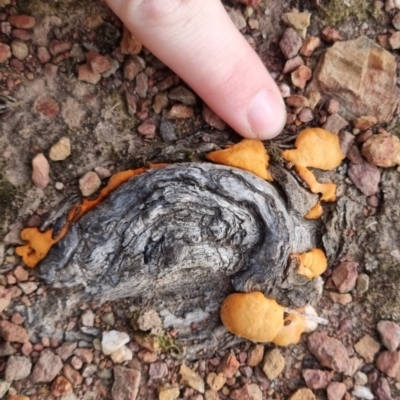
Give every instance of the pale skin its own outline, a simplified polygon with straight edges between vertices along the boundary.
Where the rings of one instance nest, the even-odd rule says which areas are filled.
[[[286,113],[284,103],[278,88],[260,59],[233,24],[219,0],[105,0],[126,26],[151,52],[168,66],[202,98],[205,103],[237,132],[244,137],[265,140],[277,136],[282,130],[286,120]]]

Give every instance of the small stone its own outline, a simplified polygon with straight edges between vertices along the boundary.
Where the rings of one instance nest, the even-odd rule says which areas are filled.
[[[219,393],[213,390],[206,390],[205,394],[204,395],[204,400],[220,400]]]
[[[183,119],[192,118],[194,113],[193,108],[186,106],[182,104],[174,104],[166,116],[170,119]]]
[[[37,112],[43,115],[48,118],[48,119],[53,120],[57,117],[60,112],[60,107],[56,100],[53,98],[48,96],[44,96],[39,98],[36,102],[35,108]]]
[[[6,309],[8,308],[11,302],[11,293],[6,289],[2,287],[0,287],[1,288],[0,293],[0,313],[1,313]]]
[[[295,86],[300,88],[303,89],[306,85],[306,83],[310,80],[312,76],[312,72],[310,68],[304,65],[300,65],[296,70],[292,72],[291,77],[292,82]]]
[[[27,332],[26,329],[20,326],[10,322],[3,320],[4,321],[0,321],[0,335],[5,341],[12,342],[24,343],[30,340]]]
[[[286,59],[290,59],[296,56],[302,46],[302,41],[301,39],[293,28],[289,28],[285,30],[285,31],[281,40],[279,44],[281,51]]]
[[[346,393],[346,386],[344,383],[340,382],[331,382],[328,386],[326,390],[326,393],[328,397],[328,400],[342,400],[343,398]]]
[[[88,64],[84,64],[79,66],[78,71],[78,80],[89,83],[94,85],[98,83],[101,79],[101,75],[99,73],[95,73],[90,70]]]
[[[392,400],[392,397],[390,387],[386,378],[380,377],[377,381],[374,388],[374,392],[377,397],[378,400]]]
[[[356,187],[366,196],[370,196],[378,192],[378,187],[380,180],[380,173],[379,169],[375,166],[370,164],[363,160],[357,164],[351,163],[348,171],[348,175],[351,180]]]
[[[180,368],[179,372],[181,376],[181,383],[194,389],[200,393],[204,393],[205,391],[205,386],[204,381],[199,374],[198,374],[189,368],[184,364],[182,364]]]
[[[86,59],[87,65],[89,69],[92,73],[99,74],[101,74],[109,70],[111,66],[110,59],[107,57],[102,55],[97,52],[93,51],[89,51],[86,55]]]
[[[190,106],[192,106],[196,104],[196,100],[195,95],[191,91],[186,88],[182,86],[178,86],[170,91],[168,94],[169,99],[180,102],[181,103]]]
[[[83,326],[87,326],[92,327],[94,326],[95,316],[92,310],[88,309],[81,315],[81,322]]]
[[[133,354],[131,350],[127,347],[125,346],[123,346],[117,350],[110,355],[111,358],[114,363],[123,363],[123,362],[132,360],[133,356]]]
[[[327,119],[327,120],[323,126],[324,129],[332,133],[339,133],[340,130],[344,128],[348,125],[348,122],[338,114],[331,114]]]
[[[95,167],[94,170],[99,176],[101,179],[105,179],[110,177],[112,175],[110,171],[106,168],[102,167]],[[107,314],[109,314],[108,312]]]
[[[262,400],[263,398],[262,392],[260,388],[257,384],[245,384],[238,389],[234,389],[230,394],[229,398],[233,400]]]
[[[25,282],[23,283],[19,283],[19,287],[20,287],[24,294],[30,294],[36,291],[38,286],[39,285],[35,282]]]
[[[298,390],[293,394],[289,397],[289,400],[316,400],[316,398],[312,391],[310,389],[306,388],[302,388]]]
[[[56,397],[61,396],[66,396],[71,395],[73,391],[71,382],[63,376],[59,376],[55,378],[56,379],[52,382],[51,389],[51,394]]]
[[[32,36],[27,30],[21,29],[14,29],[12,32],[12,36],[15,38],[26,42],[31,40]]]
[[[278,85],[278,87],[280,91],[281,95],[283,98],[287,98],[290,97],[291,93],[291,91],[290,86],[285,83],[282,83]]]
[[[11,44],[11,50],[14,57],[21,61],[25,59],[29,54],[29,49],[26,43],[20,40],[13,40]]]
[[[219,391],[225,384],[227,379],[224,375],[220,373],[218,374],[212,372],[207,375],[207,380],[206,378],[207,383],[211,390],[215,391]]]
[[[80,373],[73,368],[69,364],[65,364],[62,370],[63,375],[70,381],[73,387],[76,387],[81,385],[83,381],[83,378]]]
[[[0,43],[0,63],[3,63],[7,61],[12,55],[10,46],[7,45],[3,43]]]
[[[102,341],[102,350],[104,355],[109,355],[117,350],[126,344],[130,341],[129,335],[127,333],[114,330],[103,332]]]
[[[74,369],[78,370],[82,368],[83,364],[82,360],[79,358],[75,356],[73,356],[70,362]]]
[[[348,294],[343,294],[327,291],[325,291],[324,294],[334,302],[339,304],[344,305],[351,303],[353,300],[351,295],[347,293]]]
[[[49,158],[54,161],[60,161],[64,160],[71,155],[71,148],[70,139],[67,137],[62,137],[58,142],[51,147],[49,154]]]
[[[100,378],[105,379],[111,379],[111,371],[108,369],[98,370],[98,369],[97,365],[93,364],[86,364],[83,369],[82,372],[82,378],[87,378],[93,376],[97,371],[97,374]]]
[[[0,32],[8,36],[11,34],[12,30],[11,24],[8,22],[1,22],[0,25]]]
[[[309,103],[308,99],[301,95],[295,94],[290,96],[285,99],[287,105],[291,107],[297,108],[301,108],[308,107]]]
[[[372,130],[368,130],[361,133],[357,133],[357,137],[356,139],[357,143],[361,143],[361,144],[365,142],[371,137],[373,136],[373,134]],[[356,130],[352,131],[355,133],[358,131]]]
[[[224,131],[226,128],[226,123],[216,114],[204,103],[203,102],[202,114],[203,118],[207,124],[208,124],[212,127],[220,131]]]
[[[156,132],[156,127],[153,123],[145,122],[143,124],[139,125],[137,129],[139,134],[140,134],[146,138],[147,139],[151,139],[155,138]]]
[[[222,360],[218,367],[217,372],[223,375],[228,379],[232,378],[235,374],[239,368],[240,364],[234,354],[228,352]]]
[[[154,96],[153,105],[152,107],[155,113],[160,114],[162,110],[166,108],[167,107],[169,103],[168,99],[168,95],[164,92],[159,92]]]
[[[60,356],[63,361],[65,361],[70,357],[71,357],[77,347],[77,342],[67,342],[63,344],[57,349],[56,348],[56,353]]]
[[[246,26],[246,21],[241,12],[240,9],[237,9],[227,8],[227,12],[232,21],[238,30],[241,30],[245,28]]]
[[[364,386],[355,386],[353,390],[352,391],[352,395],[359,398],[367,400],[374,400],[374,397],[371,391],[368,387]]]
[[[400,367],[400,356],[398,352],[394,351],[384,351],[379,353],[375,363],[375,365],[378,369],[389,377],[394,378],[398,375]]]
[[[57,355],[53,353],[50,349],[44,349],[40,354],[39,359],[34,367],[31,378],[34,383],[43,382],[50,382],[56,377],[63,367],[62,359]]]
[[[49,45],[49,50],[52,55],[55,56],[59,54],[64,53],[72,49],[72,43],[56,40],[52,40]]]
[[[373,363],[376,354],[379,352],[380,348],[380,344],[371,337],[370,335],[366,334],[356,343],[354,347],[357,353],[368,363]]]
[[[26,357],[22,356],[10,356],[7,362],[4,376],[6,381],[15,381],[27,378],[31,372],[32,364],[30,359]]]
[[[327,112],[331,115],[333,114],[337,114],[339,110],[340,105],[338,101],[334,99],[330,99],[325,103],[324,107]]]
[[[349,367],[350,363],[347,350],[339,340],[331,338],[324,332],[317,332],[309,336],[307,341],[309,350],[317,359],[322,366],[332,369],[338,372],[345,372]]]
[[[128,56],[124,64],[123,71],[124,78],[128,80],[129,81],[133,81],[139,73],[143,71],[145,67],[145,61],[141,58],[137,56]]]
[[[9,356],[15,354],[16,351],[14,347],[7,341],[5,342],[0,343],[0,357],[4,357]]]
[[[151,363],[149,369],[149,375],[150,379],[156,380],[157,379],[161,379],[167,376],[168,374],[168,367],[166,363],[164,362],[154,362],[156,363]]]
[[[314,116],[311,109],[307,107],[306,107],[302,109],[298,115],[299,120],[304,123],[312,121],[314,118]]]
[[[311,389],[315,390],[322,389],[326,389],[331,380],[333,376],[333,372],[329,371],[318,370],[310,369],[306,369],[302,371],[302,374],[307,386]]]
[[[145,363],[152,363],[158,360],[158,356],[157,352],[150,351],[146,350],[141,350],[138,354],[139,359]]]
[[[319,37],[312,36],[308,36],[305,40],[300,50],[300,54],[306,57],[310,57],[315,51],[315,50],[321,46],[321,41]]]
[[[142,45],[134,35],[124,26],[123,30],[122,39],[120,45],[120,49],[122,54],[131,55],[136,55],[140,53],[142,49]]]
[[[356,118],[353,122],[353,124],[354,128],[364,131],[369,129],[377,123],[377,118],[373,116],[362,116],[358,118]]]
[[[177,386],[174,386],[170,387],[161,387],[159,390],[159,400],[177,400],[180,394],[179,387]]]
[[[147,97],[148,87],[148,78],[145,73],[141,72],[136,77],[136,92],[140,98],[144,99]]]
[[[3,381],[5,380],[0,380],[0,398],[3,398],[6,394],[10,388],[11,384],[11,382]]]
[[[78,348],[74,351],[74,355],[78,357],[84,362],[88,364],[92,363],[93,359],[93,353],[91,349],[85,348]]]
[[[273,380],[277,377],[283,372],[285,365],[285,359],[282,355],[279,349],[275,349],[268,351],[265,356],[261,366],[263,371],[269,380]]]
[[[29,276],[29,272],[24,268],[21,266],[17,266],[14,271],[14,275],[19,282],[23,282],[28,280]]]
[[[396,351],[400,344],[400,327],[397,323],[390,321],[385,321],[383,320],[378,323],[377,327],[380,337],[382,344],[390,351]]]
[[[135,400],[138,393],[141,375],[140,371],[135,369],[130,369],[119,366],[114,368],[114,382],[112,388],[112,400]]]
[[[101,185],[101,181],[99,177],[95,172],[91,171],[89,171],[80,179],[79,180],[79,188],[81,192],[81,194],[85,197],[91,196],[93,194],[99,189]]]
[[[364,143],[361,151],[363,156],[367,159],[370,164],[381,167],[385,168],[394,166],[400,164],[400,140],[395,136],[388,133],[381,133],[383,134],[373,135],[368,139]]]
[[[303,59],[299,56],[294,57],[294,58],[287,60],[284,66],[282,73],[285,74],[290,73],[297,69],[299,67],[305,64],[304,63]]]
[[[290,13],[285,13],[282,17],[283,22],[293,28],[296,32],[302,39],[306,39],[307,29],[310,23],[311,14],[306,12],[288,12]]]
[[[248,352],[247,363],[248,366],[253,367],[258,366],[261,362],[263,358],[264,354],[264,345],[258,344],[256,344],[251,347]]]
[[[369,276],[365,274],[359,274],[358,278],[357,279],[356,288],[357,294],[361,296],[362,295],[366,293],[369,290],[370,280]]]
[[[368,376],[364,373],[360,371],[357,371],[354,375],[354,381],[355,385],[362,386],[367,385],[368,383]]]
[[[399,49],[400,47],[400,32],[395,32],[389,37],[388,42],[389,44],[391,49]]]
[[[321,35],[323,40],[328,43],[332,43],[343,40],[342,36],[338,30],[336,28],[328,26],[321,31]]]
[[[334,284],[340,293],[347,293],[354,289],[357,281],[358,273],[357,269],[359,264],[356,262],[343,262],[337,267],[333,270],[332,276],[332,280]]]
[[[36,19],[34,17],[26,15],[13,15],[8,18],[8,22],[13,26],[20,29],[30,29],[34,27],[36,23]]]

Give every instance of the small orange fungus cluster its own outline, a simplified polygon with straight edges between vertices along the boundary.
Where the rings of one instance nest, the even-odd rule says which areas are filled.
[[[300,133],[295,142],[296,149],[283,151],[282,156],[285,160],[294,164],[296,171],[302,179],[306,182],[313,193],[321,193],[321,201],[336,201],[336,185],[332,183],[319,183],[308,167],[324,170],[331,170],[337,168],[341,163],[345,156],[340,147],[338,135],[329,132],[320,128],[311,128],[305,130]],[[318,202],[306,215],[305,217],[309,219],[316,219],[322,216],[322,208]]]
[[[211,152],[205,157],[209,160],[219,164],[235,167],[251,172],[260,177],[269,181],[274,181],[271,175],[267,170],[269,163],[269,157],[265,148],[262,142],[258,140],[245,139],[240,142],[227,149]]]
[[[155,164],[148,167],[131,170],[122,171],[112,176],[109,180],[107,185],[100,192],[99,196],[93,200],[84,199],[82,203],[75,206],[68,212],[67,218],[67,222],[61,230],[57,237],[53,238],[53,230],[51,229],[42,232],[37,228],[26,228],[21,233],[21,238],[28,243],[24,245],[16,248],[16,254],[22,257],[24,264],[31,268],[36,267],[39,262],[46,257],[52,246],[62,239],[66,234],[73,223],[80,219],[84,214],[92,209],[101,202],[113,191],[132,177],[143,173],[151,168],[163,167],[168,164]]]
[[[300,340],[301,334],[307,331],[306,319],[299,313],[288,314],[285,318],[285,308],[279,305],[275,300],[265,297],[263,293],[259,292],[253,292],[249,293],[235,293],[230,295],[223,301],[220,313],[221,319],[226,329],[237,336],[256,342],[266,343],[271,342],[281,346],[287,346],[291,344],[297,344]]]
[[[326,271],[328,264],[327,259],[325,253],[321,249],[315,248],[308,252],[299,254],[292,254],[290,258],[295,258],[297,261],[297,273],[306,277],[310,280],[322,274]]]

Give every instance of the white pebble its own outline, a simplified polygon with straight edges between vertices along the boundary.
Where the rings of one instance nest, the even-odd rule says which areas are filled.
[[[352,390],[352,395],[359,398],[367,400],[374,400],[374,396],[371,391],[370,388],[363,386],[355,386],[353,392]]]
[[[105,355],[109,355],[113,353],[130,341],[128,333],[112,330],[107,332],[103,332],[102,341],[102,350]]]
[[[124,346],[119,349],[111,354],[111,358],[114,363],[123,363],[123,362],[132,360],[133,356],[133,354],[131,350],[128,347]]]

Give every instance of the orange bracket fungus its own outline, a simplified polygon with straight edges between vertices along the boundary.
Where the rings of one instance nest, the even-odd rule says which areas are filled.
[[[240,142],[227,149],[211,152],[205,157],[209,160],[219,164],[235,167],[251,172],[260,177],[269,181],[274,181],[271,175],[267,170],[269,163],[269,157],[265,148],[262,142],[258,140],[245,139]]]
[[[336,201],[336,185],[333,183],[321,183],[317,181],[314,175],[308,168],[309,167],[324,170],[331,170],[337,168],[341,163],[345,156],[340,147],[338,135],[329,132],[320,128],[311,128],[303,131],[299,134],[295,142],[296,149],[283,151],[282,156],[285,160],[294,164],[296,171],[299,175],[307,184],[313,193],[322,193],[321,201]],[[311,219],[315,219],[322,215],[322,210],[321,206],[317,204],[305,217]]]
[[[322,274],[326,271],[327,267],[327,259],[325,253],[321,249],[315,248],[308,252],[299,254],[293,254],[290,256],[298,261],[297,269],[297,273],[306,277],[309,279],[312,279]]]

